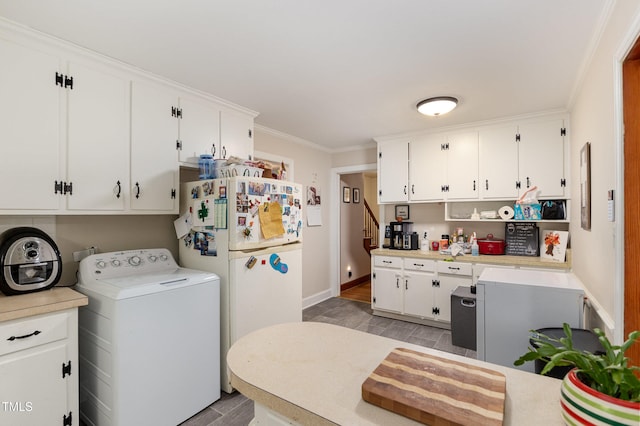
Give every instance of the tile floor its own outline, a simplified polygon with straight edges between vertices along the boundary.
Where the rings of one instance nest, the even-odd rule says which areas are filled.
[[[475,351],[451,345],[451,331],[402,321],[373,316],[369,304],[338,298],[332,298],[308,308],[303,311],[303,321],[314,321],[335,324],[395,339],[473,358],[477,357]],[[247,426],[253,418],[253,402],[237,392],[230,394],[223,392],[221,399],[186,421],[180,426]]]

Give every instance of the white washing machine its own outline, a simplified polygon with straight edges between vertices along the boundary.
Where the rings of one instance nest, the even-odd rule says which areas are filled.
[[[111,425],[163,425],[174,426],[192,416],[220,398],[220,281],[216,274],[179,267],[167,249],[145,249],[90,255],[80,262],[76,289],[89,297],[89,305],[79,309],[80,417],[88,425],[106,426]]]

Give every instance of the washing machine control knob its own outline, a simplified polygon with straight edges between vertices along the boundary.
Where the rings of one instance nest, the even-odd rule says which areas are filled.
[[[104,261],[100,260],[96,262],[96,267],[100,269],[104,269],[106,267],[106,263]]]
[[[155,263],[157,260],[157,256],[153,255],[150,255],[148,258],[150,262]]]
[[[164,261],[168,260],[168,256],[165,254],[161,254],[160,257],[161,260]]]
[[[115,259],[111,261],[112,266],[117,267],[121,266],[121,264],[120,260],[116,259]]]
[[[141,258],[138,256],[131,256],[133,257],[129,258],[128,263],[132,266],[139,266],[141,263]]]

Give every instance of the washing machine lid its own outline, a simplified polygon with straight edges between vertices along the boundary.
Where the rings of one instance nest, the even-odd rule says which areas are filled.
[[[93,292],[97,294],[111,299],[118,300],[136,297],[173,290],[214,281],[219,281],[219,277],[213,273],[187,269],[185,268],[177,268],[172,271],[167,271],[160,273],[152,273],[108,278],[85,282],[78,282],[77,288],[81,293]]]

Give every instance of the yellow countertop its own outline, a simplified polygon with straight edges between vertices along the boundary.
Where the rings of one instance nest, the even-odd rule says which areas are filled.
[[[371,255],[416,258],[449,261],[454,260],[457,262],[474,263],[500,265],[508,265],[524,267],[533,267],[550,269],[567,270],[571,270],[571,256],[570,249],[566,251],[566,262],[552,262],[540,260],[540,257],[526,256],[494,255],[486,255],[472,256],[469,254],[461,255],[454,257],[433,251],[411,250],[400,250],[379,248],[371,251]]]
[[[0,322],[63,310],[86,305],[88,304],[88,297],[68,287],[54,287],[47,290],[25,294],[8,296],[0,293]]]
[[[419,425],[415,421],[366,402],[362,398],[361,385],[393,348],[402,347],[445,358],[483,367],[503,373],[506,377],[506,392],[504,425],[561,425],[560,402],[560,380],[468,358],[335,325],[311,322],[301,322],[275,325],[258,330],[239,339],[228,352],[227,359],[233,387],[249,398],[289,419],[304,425]]]

